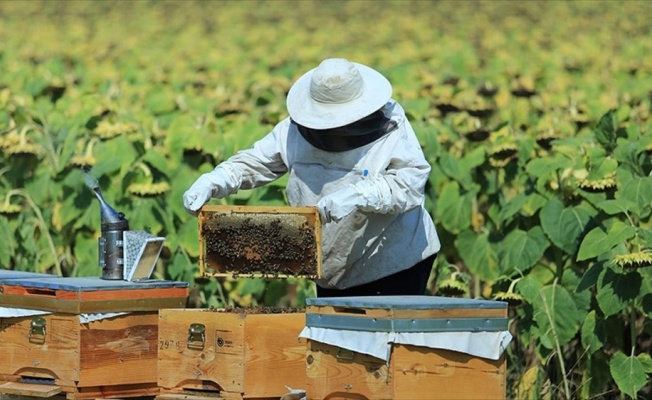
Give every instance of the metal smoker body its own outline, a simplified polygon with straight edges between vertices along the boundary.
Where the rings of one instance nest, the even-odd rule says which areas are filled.
[[[128,221],[122,212],[118,212],[105,202],[105,201],[98,186],[92,189],[100,202],[101,230],[101,236],[98,240],[99,248],[99,265],[102,270],[102,279],[113,280],[124,280],[124,232],[129,230]]]

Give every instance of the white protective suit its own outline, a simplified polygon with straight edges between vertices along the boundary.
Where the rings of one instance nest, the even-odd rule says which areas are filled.
[[[319,206],[322,213],[335,220],[325,221],[322,231],[322,260],[323,276],[315,282],[323,288],[343,289],[368,283],[411,267],[440,249],[440,242],[432,219],[424,207],[424,190],[430,170],[414,132],[399,104],[391,99],[383,109],[385,116],[397,122],[397,128],[379,139],[361,147],[339,152],[331,152],[318,149],[306,141],[289,117],[278,123],[270,133],[255,143],[250,149],[238,152],[206,175],[215,185],[211,196],[222,198],[239,190],[259,187],[289,173],[286,195],[290,206]]]

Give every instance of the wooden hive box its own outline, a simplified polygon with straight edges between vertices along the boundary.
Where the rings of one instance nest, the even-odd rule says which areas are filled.
[[[307,277],[312,278],[321,276],[321,224],[317,207],[234,206],[206,205],[198,213],[199,226],[200,274],[204,276],[237,276],[279,278],[292,277]]]
[[[77,314],[106,312],[147,311],[163,308],[176,308],[185,306],[188,295],[188,283],[162,280],[125,281],[121,280],[105,280],[98,277],[29,277],[0,278],[0,303],[5,307],[11,307]]]
[[[307,299],[306,330],[300,335],[308,340],[306,366],[307,381],[306,394],[308,399],[402,399],[406,400],[429,399],[455,400],[506,399],[506,362],[501,349],[495,359],[484,358],[457,351],[396,342],[411,342],[418,336],[433,339],[444,334],[456,336],[462,333],[493,332],[511,341],[511,335],[507,334],[507,304],[502,302],[422,296],[364,297]],[[350,346],[351,340],[359,340],[363,347],[380,336],[386,352],[389,345],[389,360],[370,355],[360,347]],[[326,339],[334,334],[340,338],[339,342]]]
[[[158,316],[156,311],[126,314],[91,322],[84,322],[81,315],[57,313],[22,317],[0,318],[0,393],[20,394],[47,397],[62,392],[66,393],[68,398],[81,399],[108,397],[130,397],[156,394],[158,390],[156,380]]]
[[[305,312],[281,313],[251,313],[206,309],[164,310],[159,311],[159,345],[158,381],[162,396],[171,394],[186,395],[177,398],[191,398],[199,393],[209,393],[227,398],[278,398],[288,392],[286,385],[293,388],[305,387],[305,340],[300,340],[298,336],[305,325]]]
[[[188,284],[184,282],[134,282],[102,280],[98,278],[65,278],[50,276],[3,274],[0,279],[0,393],[46,397],[62,393],[72,399],[131,397],[154,395],[158,392],[156,368],[157,364],[158,310],[162,305],[168,307],[181,307],[185,305],[188,293]]]

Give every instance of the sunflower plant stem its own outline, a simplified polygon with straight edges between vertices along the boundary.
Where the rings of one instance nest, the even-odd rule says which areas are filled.
[[[17,195],[21,196],[26,199],[28,203],[34,212],[37,218],[37,220],[42,232],[45,236],[48,243],[49,248],[53,258],[54,263],[55,271],[58,276],[63,276],[62,271],[59,259],[54,242],[47,226],[44,219],[40,209],[35,203],[29,194],[29,193],[22,189],[12,189],[7,195],[7,199],[12,195]]]
[[[549,306],[546,302],[542,295],[541,296],[543,301],[545,313],[550,324],[553,336],[555,349],[557,356],[558,365],[560,370],[563,381],[564,389],[564,398],[567,400],[571,399],[569,382],[568,381],[567,374],[563,358],[563,354],[555,326],[552,311]],[[557,281],[556,279],[553,285],[553,290],[557,285]],[[553,303],[555,298],[553,291]]]
[[[45,138],[46,142],[46,146],[49,153],[51,162],[53,168],[52,170],[54,175],[59,171],[60,163],[60,155],[57,148],[55,147],[53,135],[48,125],[46,116],[41,113],[39,117],[42,122],[40,126],[36,122],[32,120],[32,126],[34,130],[41,133]]]
[[[558,248],[556,246],[554,250],[555,262],[556,266],[555,273],[557,281],[561,281],[563,276],[565,263],[564,264],[562,251]]]
[[[635,352],[637,336],[636,328],[637,314],[635,307],[631,306],[629,308],[630,335],[630,339],[631,343],[630,342],[631,350],[631,355],[633,358]]]

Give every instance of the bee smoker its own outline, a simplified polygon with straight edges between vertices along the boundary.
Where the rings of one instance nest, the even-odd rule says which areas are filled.
[[[99,265],[102,270],[102,279],[113,280],[124,280],[124,232],[129,230],[128,221],[122,212],[118,212],[105,202],[100,190],[99,185],[91,188],[100,202],[101,230],[101,236],[98,240],[99,248]]]

